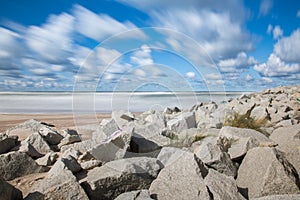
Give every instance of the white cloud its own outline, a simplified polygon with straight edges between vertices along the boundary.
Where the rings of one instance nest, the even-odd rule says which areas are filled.
[[[145,77],[147,75],[145,71],[141,69],[136,69],[134,72],[135,75],[139,77]]]
[[[267,28],[267,33],[270,34],[272,33],[273,27],[270,23]]]
[[[224,59],[235,55],[241,51],[247,51],[253,49],[251,36],[249,34],[244,28],[243,24],[246,17],[243,5],[241,1],[233,0],[224,0],[221,5],[218,0],[206,1],[201,1],[189,0],[185,1],[177,0],[167,0],[163,1],[159,0],[127,0],[118,0],[121,2],[137,8],[148,14],[151,18],[151,25],[159,27],[166,27],[186,34],[196,40],[208,53],[212,57],[217,59],[222,58]],[[174,40],[169,40],[173,45],[180,48]]]
[[[286,76],[288,76],[295,73],[300,73],[300,64],[296,63],[288,64],[283,61],[278,57],[274,54],[271,54],[268,59],[266,63],[259,64],[254,66],[254,69],[260,73],[262,75],[266,77]]]
[[[261,80],[266,83],[272,83],[273,81],[271,78],[267,77],[262,77]]]
[[[219,67],[222,72],[233,72],[240,69],[246,68],[257,63],[257,61],[251,55],[249,58],[245,52],[241,52],[235,57],[237,58],[233,58],[224,60],[220,60],[218,64]]]
[[[56,64],[63,64],[68,63],[67,59],[71,54],[73,43],[72,36],[74,29],[73,25],[74,19],[71,15],[63,13],[59,15],[51,15],[48,20],[46,24],[42,25],[42,27],[32,26],[28,29],[26,37],[28,47],[37,55],[43,60],[49,63]]]
[[[250,74],[247,74],[245,78],[246,81],[250,81],[254,79]]]
[[[274,27],[273,32],[273,38],[275,39],[279,39],[282,35],[283,37],[283,31],[280,27],[280,25],[279,27],[278,25]]]
[[[21,56],[22,50],[21,44],[19,43],[20,35],[14,32],[7,29],[3,28],[0,27],[0,36],[1,34],[0,41],[0,69],[5,70],[19,69],[17,62],[15,61]]]
[[[196,76],[194,72],[187,72],[186,75],[186,77],[191,78],[195,78],[195,76]]]
[[[296,16],[296,17],[300,18],[300,10],[298,10]]]
[[[290,36],[281,38],[275,45],[274,48],[274,53],[284,61],[289,62],[296,62],[300,63],[300,58],[299,54],[300,50],[300,29],[298,29],[294,31]]]
[[[109,16],[105,14],[97,14],[79,5],[75,5],[73,12],[76,19],[76,30],[80,33],[85,36],[93,39],[100,42],[101,41],[108,38],[109,37],[122,32],[132,29],[136,29],[137,27],[132,23],[128,21],[122,23]],[[144,33],[140,30],[136,30],[134,36],[132,35],[128,35],[128,37],[138,37],[143,38],[145,37]]]
[[[205,74],[204,77],[206,79],[210,80],[214,80],[221,79],[221,77],[222,79],[221,74],[211,73],[207,73],[209,74]]]
[[[151,49],[146,45],[142,45],[140,49],[135,51],[133,54],[130,58],[131,62],[134,64],[139,65],[137,66],[149,65],[153,64],[153,60],[151,54]]]
[[[271,11],[273,4],[272,0],[263,0],[261,4],[260,3],[259,14],[261,16],[265,16]]]

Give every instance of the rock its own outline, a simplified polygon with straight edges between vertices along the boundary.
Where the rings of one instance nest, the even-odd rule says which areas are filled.
[[[61,157],[65,158],[69,156],[71,156],[75,158],[76,159],[78,159],[81,154],[81,152],[77,150],[75,150],[75,149],[71,147],[72,148],[70,148],[63,152],[63,153]]]
[[[240,128],[225,126],[220,131],[219,136],[222,137],[226,137],[232,140],[237,140],[240,138],[247,138],[251,137],[257,140],[259,143],[272,142],[270,139],[261,133],[252,129]]]
[[[115,198],[122,193],[133,190],[145,189],[149,187],[152,181],[156,178],[158,173],[162,167],[161,163],[154,158],[140,157],[131,158],[112,161],[107,163],[100,167],[97,167],[88,172],[86,182],[82,183],[83,186],[87,192],[90,199],[111,199]]]
[[[58,157],[58,154],[56,153],[50,152],[48,153],[44,156],[36,160],[37,164],[43,166],[48,166],[53,165],[56,161]]]
[[[172,109],[168,107],[164,109],[164,113],[166,114],[170,114],[169,115],[173,113]]]
[[[80,165],[82,169],[87,170],[93,169],[93,168],[101,166],[102,162],[98,160],[88,160],[90,161],[81,162]]]
[[[55,163],[48,173],[50,176],[54,176],[59,174],[64,168],[66,168],[72,172],[72,173],[76,173],[80,171],[81,170],[81,166],[80,165],[75,158],[69,155],[70,156],[68,156],[57,161]]]
[[[31,194],[34,193],[42,194],[44,197],[44,199],[79,199],[88,200],[88,198],[86,194],[83,189],[76,180],[76,178],[68,168],[62,160],[58,160],[48,173],[48,174],[47,178],[36,182],[33,186],[31,190]]]
[[[108,162],[114,160],[120,159],[124,157],[127,149],[128,148],[130,143],[131,133],[128,133],[124,131],[120,131],[115,134],[110,136],[107,140],[102,142],[103,143],[98,144],[91,149],[90,152],[96,159],[101,161],[104,162]]]
[[[23,145],[27,146],[29,144],[30,145],[40,154],[44,155],[52,151],[49,145],[44,139],[38,132],[36,132],[32,134],[23,141],[21,143],[22,147]],[[26,144],[27,142],[28,144]]]
[[[18,137],[16,136],[9,136],[5,134],[1,134],[0,132],[0,154],[6,153],[13,148],[17,146],[18,142]]]
[[[270,137],[270,139],[271,139],[278,144],[278,148],[283,151],[285,152],[286,157],[291,164],[295,167],[299,175],[300,171],[300,124],[296,124],[298,125],[295,125],[279,128],[274,131]]]
[[[128,122],[133,121],[135,119],[134,115],[130,112],[122,111],[124,110],[117,111],[113,110],[115,111],[112,111],[112,119],[114,120],[118,127],[119,128],[117,129],[122,128],[128,124]],[[111,131],[110,135],[112,133]]]
[[[63,136],[58,133],[50,128],[51,127],[46,126],[42,126],[38,131],[39,134],[42,135],[47,142],[52,145],[56,145],[60,143],[60,142],[63,138]]]
[[[165,167],[172,164],[177,161],[177,160],[182,158],[183,155],[185,155],[186,151],[184,151],[178,148],[170,147],[163,147],[157,157],[157,158],[164,166]]]
[[[212,169],[209,169],[209,174],[205,177],[204,181],[209,190],[212,194],[214,200],[223,200],[227,199],[234,200],[241,200],[245,199],[238,191],[238,190],[237,186],[233,177],[227,176],[216,171]]]
[[[300,195],[298,194],[289,194],[285,195],[276,195],[266,196],[258,198],[254,198],[253,200],[298,200],[300,199]]]
[[[268,113],[266,108],[262,106],[258,106],[254,108],[251,112],[250,117],[254,119],[259,121],[262,120],[260,121],[267,119],[268,117]]]
[[[207,165],[212,168],[215,169],[221,173],[223,173],[229,176],[231,176],[235,177],[237,174],[237,169],[233,162],[232,161],[229,154],[227,152],[229,147],[225,143],[230,141],[225,140],[228,138],[219,138],[217,141],[213,142],[207,142],[200,145],[198,149],[194,150],[197,157]]]
[[[0,155],[0,177],[1,177],[5,180],[11,180],[15,178],[34,173],[44,172],[46,170],[45,168],[40,166],[30,157],[25,153],[17,152],[11,152],[4,154]]]
[[[186,129],[192,128],[196,128],[195,113],[193,112],[185,112],[187,113],[183,113],[168,121],[167,124],[168,129],[172,131],[177,132],[177,133],[182,131]]]
[[[59,149],[60,148],[63,146],[74,143],[79,142],[81,142],[81,139],[76,130],[72,130],[69,129],[65,130],[64,130],[62,134],[64,137],[58,145]]]
[[[138,190],[136,191],[132,191],[124,193],[118,196],[115,200],[153,200],[150,196],[150,194],[148,190]]]
[[[72,148],[75,150],[79,151],[80,153],[84,153],[88,151],[96,145],[98,144],[98,142],[94,140],[90,140],[92,139],[88,140],[87,140],[80,142],[67,145],[61,147],[61,152],[63,153],[69,149]]]
[[[264,147],[257,147],[248,151],[240,166],[238,171],[237,182],[238,187],[242,188],[248,191],[248,194],[245,195],[251,198],[259,197],[277,194],[294,194],[300,192],[299,187],[299,176],[297,172],[293,166],[287,161],[283,153],[279,151],[274,148]]]
[[[105,122],[102,126],[102,130],[105,135],[108,136],[114,133],[115,132],[120,130],[115,120],[113,119],[108,120],[106,123]]]
[[[231,145],[229,149],[228,148],[228,152],[232,160],[238,160],[242,158],[247,152],[249,150],[255,147],[257,147],[259,146],[259,142],[254,138],[250,137],[242,137],[238,139],[237,140],[231,141]]]
[[[147,124],[145,125],[138,125],[134,128],[134,132],[131,138],[130,147],[131,151],[137,153],[145,153],[152,152],[161,148],[161,145],[152,140],[154,138],[160,135],[161,131],[159,127],[155,124]]]
[[[155,124],[157,126],[162,129],[166,127],[166,124],[164,116],[162,115],[163,114],[157,111],[153,111],[152,113],[145,118],[145,121],[151,124]]]
[[[176,161],[162,169],[158,176],[152,183],[149,190],[151,195],[154,199],[164,200],[175,199],[173,200],[186,199],[210,199],[209,194],[206,187],[202,176],[206,174],[207,170],[198,159],[195,159],[193,153],[185,152],[181,159],[177,159]]]
[[[2,179],[1,177],[0,180],[0,200],[22,200],[23,198],[22,192]]]
[[[280,127],[284,127],[293,125],[293,123],[291,119],[287,120],[285,120],[281,121],[274,126],[275,129]]]
[[[18,151],[24,153],[25,153],[31,157],[34,158],[39,158],[44,156],[44,155],[40,153],[30,144],[26,142],[27,143],[23,143],[19,148]]]

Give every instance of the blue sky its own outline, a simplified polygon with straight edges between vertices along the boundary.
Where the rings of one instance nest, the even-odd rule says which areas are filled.
[[[33,0],[12,0],[0,2],[0,91],[70,91],[74,90],[99,91],[173,90],[186,91],[220,90],[235,91],[253,91],[276,86],[300,84],[300,1],[290,0],[285,1],[273,0],[254,1],[228,0],[221,1],[213,0],[114,0],[91,0],[87,1],[73,0],[53,0],[49,1]]]

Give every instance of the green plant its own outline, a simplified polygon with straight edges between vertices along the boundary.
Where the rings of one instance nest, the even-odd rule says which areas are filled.
[[[259,120],[255,120],[254,118],[250,117],[250,113],[247,113],[243,115],[238,114],[240,113],[235,113],[233,117],[231,118],[226,119],[224,123],[225,126],[230,126],[234,127],[243,128],[253,129],[267,135],[267,133],[260,128],[264,127],[267,122],[267,119]]]

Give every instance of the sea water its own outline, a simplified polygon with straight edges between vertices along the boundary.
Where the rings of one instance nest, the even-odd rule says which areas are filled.
[[[176,106],[182,109],[189,109],[194,105],[201,102],[208,102],[213,101],[218,103],[225,102],[231,98],[237,97],[246,92],[136,92],[132,93],[128,92],[98,92],[94,93],[88,92],[79,92],[75,93],[69,92],[17,92],[13,93],[9,92],[0,93],[0,113],[13,114],[13,113],[36,114],[50,114],[59,113],[70,114],[75,113],[110,112],[113,110],[124,110],[134,112],[140,112],[148,110],[162,110],[167,107],[174,107]]]

